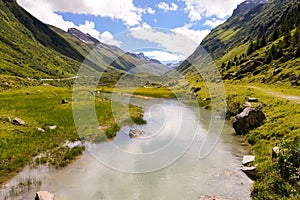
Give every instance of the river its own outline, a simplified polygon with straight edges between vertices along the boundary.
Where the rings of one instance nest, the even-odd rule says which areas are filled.
[[[130,102],[144,107],[147,124],[135,127],[141,130],[145,130],[145,134],[138,138],[130,139],[128,135],[130,127],[123,127],[112,142],[87,145],[84,154],[70,165],[60,170],[54,170],[42,168],[33,170],[27,168],[16,177],[15,181],[20,179],[20,176],[36,176],[42,180],[39,190],[46,190],[55,193],[56,200],[136,200],[160,200],[179,199],[197,200],[206,195],[217,196],[232,200],[238,199],[249,200],[252,181],[240,171],[242,156],[248,152],[240,143],[239,138],[232,136],[233,130],[229,125],[225,124],[220,139],[217,135],[212,135],[213,140],[218,138],[216,146],[205,145],[203,146],[212,149],[207,156],[199,158],[199,153],[203,144],[203,140],[210,121],[210,111],[200,109],[200,116],[197,116],[195,110],[173,100],[133,98]],[[33,199],[36,190],[31,189],[12,199]]]

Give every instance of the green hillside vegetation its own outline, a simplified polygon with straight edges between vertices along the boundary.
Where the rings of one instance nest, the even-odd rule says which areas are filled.
[[[215,28],[202,42],[199,48],[178,68],[190,82],[192,88],[201,88],[196,94],[199,100],[209,97],[207,86],[194,68],[200,66],[202,46],[214,58],[225,85],[228,109],[227,116],[230,122],[234,121],[234,116],[243,110],[242,105],[249,97],[257,97],[263,106],[262,110],[267,118],[263,125],[246,133],[244,139],[252,148],[253,152],[256,156],[256,161],[258,173],[252,189],[252,199],[300,199],[300,141],[300,126],[299,122],[300,116],[300,89],[300,59],[299,54],[300,42],[300,2],[293,0],[274,0],[258,6],[251,10],[233,16],[223,24]],[[272,159],[272,148],[277,144],[282,150],[276,159]],[[210,100],[205,102],[210,108]],[[214,83],[219,80],[210,79]]]

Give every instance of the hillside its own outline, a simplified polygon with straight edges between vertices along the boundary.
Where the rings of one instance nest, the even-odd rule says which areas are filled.
[[[202,42],[192,55],[179,66],[177,70],[185,75],[190,82],[191,86],[198,89],[196,95],[200,101],[210,95],[207,90],[207,85],[211,83],[220,82],[222,78],[226,90],[227,110],[227,117],[230,123],[234,120],[236,115],[243,111],[244,107],[242,106],[249,97],[257,97],[262,104],[262,110],[266,115],[266,119],[262,125],[243,134],[244,142],[249,145],[256,157],[257,175],[253,186],[251,195],[253,199],[300,199],[299,175],[300,163],[300,126],[299,122],[300,112],[299,102],[300,96],[299,90],[300,82],[300,2],[296,0],[274,0],[263,3],[255,4],[249,7],[245,6],[247,1],[240,4],[231,17],[223,24],[215,28]],[[222,77],[220,79],[206,79],[209,83],[203,81],[206,77],[199,78],[199,70],[202,74],[205,69],[211,67],[205,65],[205,52],[208,52],[213,59]],[[277,157],[271,154],[273,146],[279,146],[281,150]],[[213,72],[206,73],[213,78],[217,73]]]
[[[70,33],[65,32],[55,27],[49,26],[44,24],[35,18],[17,4],[15,0],[6,1],[0,0],[0,6],[1,10],[0,15],[1,20],[0,23],[1,28],[0,35],[0,58],[0,73],[3,74],[21,77],[27,77],[36,79],[45,78],[61,78],[74,76],[84,60],[84,64],[98,71],[102,71],[108,67],[114,70],[128,71],[134,68],[141,66],[149,65],[150,72],[156,72],[163,73],[167,68],[163,65],[157,62],[147,61],[133,56],[114,46],[107,45],[100,42],[93,43],[80,40]],[[89,37],[90,40],[96,41],[98,40],[90,36]],[[93,55],[86,58],[92,52]],[[77,30],[80,34],[85,35]]]

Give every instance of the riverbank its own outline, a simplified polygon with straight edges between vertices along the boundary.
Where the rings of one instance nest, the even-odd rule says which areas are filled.
[[[74,142],[89,139],[100,141],[104,141],[108,138],[112,138],[120,128],[114,121],[114,117],[118,117],[118,123],[122,125],[127,125],[132,123],[132,119],[139,122],[143,122],[143,111],[140,107],[134,106],[129,106],[130,119],[126,118],[127,115],[113,116],[112,113],[110,100],[100,97],[95,97],[95,108],[98,119],[98,123],[102,125],[97,134],[92,134],[91,138],[85,134],[85,138],[79,137],[75,127],[72,110],[72,104],[76,104],[80,112],[84,113],[89,102],[72,100],[72,89],[67,87],[56,87],[48,85],[46,86],[36,86],[8,89],[0,93],[0,121],[1,125],[0,132],[1,151],[0,158],[0,183],[2,184],[13,177],[28,164],[34,165],[47,163],[57,167],[61,167],[67,165],[85,150],[83,146],[72,148],[63,145],[68,141]],[[121,112],[126,110],[128,106],[127,104],[116,103],[115,105]],[[25,123],[16,123],[12,120],[16,118],[20,119]],[[86,119],[86,127],[90,125]],[[89,96],[89,91],[85,91]]]

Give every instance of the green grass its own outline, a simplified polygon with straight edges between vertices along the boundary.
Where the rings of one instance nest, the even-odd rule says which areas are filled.
[[[44,155],[38,162],[48,162],[56,166],[64,166],[81,153],[83,149],[79,148],[70,149],[61,146],[66,140],[75,141],[80,139],[84,141],[85,132],[81,132],[79,136],[74,124],[72,109],[72,90],[69,88],[61,88],[50,86],[39,86],[31,87],[23,87],[22,90],[16,89],[7,90],[0,93],[0,146],[1,150],[0,157],[0,183],[4,182],[12,177],[26,165],[32,161],[32,158],[40,154]],[[145,123],[142,119],[143,115],[140,107],[129,105],[130,116],[121,116],[128,105],[122,104],[117,102],[116,106],[120,111],[120,115],[114,116],[112,114],[110,101],[101,97],[96,97],[95,101],[95,105],[97,116],[96,122],[104,128],[100,131],[91,135],[89,139],[96,141],[97,137],[101,141],[106,138],[113,138],[120,127],[116,125],[115,118],[120,121],[119,125],[130,125],[131,121],[141,123]],[[13,119],[17,117],[25,121],[26,125],[24,126],[15,125],[6,121],[6,117]],[[74,102],[83,113],[88,105],[85,101]],[[50,125],[56,125],[57,129],[51,130],[47,127]],[[38,132],[37,127],[45,128],[45,132]],[[61,104],[62,99],[68,100],[68,104]],[[87,128],[91,123],[86,123]],[[130,121],[128,118],[134,118]]]
[[[175,98],[176,96],[177,90],[173,92],[171,88],[160,87],[162,88],[148,87],[140,87],[138,88],[99,88],[98,90],[105,92],[111,93],[114,92],[119,93],[132,94],[136,96],[150,97],[159,98]]]

